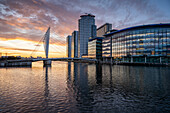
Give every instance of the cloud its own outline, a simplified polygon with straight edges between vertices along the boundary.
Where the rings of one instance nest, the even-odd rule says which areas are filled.
[[[52,0],[16,0],[14,1],[8,0],[0,2],[4,5],[2,9],[6,11],[6,15],[3,15],[5,20],[6,20],[7,15],[11,17],[6,21],[1,21],[7,24],[16,27],[16,28],[31,29],[39,31],[39,30],[45,32],[45,30],[49,27],[47,26],[52,26],[55,30],[60,36],[64,37],[69,34],[74,30],[78,28],[78,21],[77,21],[80,15],[81,14],[86,12],[89,13],[94,13],[96,16],[96,22],[98,26],[105,23],[105,22],[109,22],[118,27],[119,28],[124,27],[128,25],[133,25],[133,20],[135,24],[136,23],[141,21],[142,22],[141,18],[144,18],[147,22],[148,18],[153,18],[158,16],[159,15],[163,16],[162,12],[160,12],[158,8],[152,5],[147,1],[149,0],[125,0],[111,0],[113,1],[107,0],[92,0],[94,1],[89,0],[83,1],[85,0],[71,0],[73,1],[65,0],[56,0],[58,1]],[[154,20],[149,20],[152,21]]]
[[[66,36],[71,34],[73,31],[78,29],[78,20],[81,14],[87,13],[91,13],[95,15],[96,23],[98,27],[103,24],[107,22],[112,23],[114,28],[119,29],[127,27],[141,24],[158,23],[170,22],[169,8],[168,5],[164,8],[164,4],[169,4],[168,0],[127,0],[70,0],[13,0],[0,0],[0,38],[9,40],[14,39],[30,40],[28,41],[38,42],[42,38],[49,26],[51,27],[51,40],[52,38],[51,44],[54,44],[62,46],[66,46]]]
[[[32,52],[34,50],[30,49],[26,49],[16,48],[3,46],[0,46],[1,49],[7,49],[12,50],[23,51],[27,51]],[[41,51],[39,52],[43,52],[45,51]]]

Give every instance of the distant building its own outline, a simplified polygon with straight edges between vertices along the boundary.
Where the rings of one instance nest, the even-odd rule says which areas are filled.
[[[91,37],[94,38],[96,37],[97,33],[96,31],[97,27],[96,25],[92,25],[91,33]]]
[[[96,59],[102,58],[102,41],[103,37],[97,37],[95,38],[89,38],[88,47],[88,58],[98,58]]]
[[[2,56],[1,55],[0,60],[12,60],[21,59],[21,56]]]
[[[82,57],[84,55],[88,55],[88,43],[89,37],[95,37],[96,32],[95,29],[96,29],[95,22],[95,16],[91,14],[87,14],[79,16],[82,18],[80,19],[79,20],[79,25],[78,27],[79,31],[78,42],[79,46],[78,44],[79,49],[78,52],[79,57]]]
[[[112,24],[106,23],[105,24],[101,26],[98,28],[97,29],[97,37],[103,37],[103,35],[107,34],[108,31],[112,30]]]
[[[66,51],[67,57],[71,57],[71,39],[72,41],[71,37],[72,38],[69,34],[66,39],[67,43],[66,47]]]
[[[72,45],[71,49],[72,53],[71,51],[71,57],[78,58],[78,31],[74,31],[72,34],[72,42],[71,47]]]

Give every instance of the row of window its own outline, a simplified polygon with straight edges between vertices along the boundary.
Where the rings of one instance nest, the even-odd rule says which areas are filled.
[[[170,28],[151,28],[153,29],[148,29],[132,30],[121,32],[114,34],[111,36],[106,37],[106,39],[103,39],[103,49],[102,56],[104,57],[108,57],[108,53],[110,58],[110,56],[115,57],[119,57],[131,55],[146,55],[151,56],[149,55],[162,56],[169,56],[170,54]]]

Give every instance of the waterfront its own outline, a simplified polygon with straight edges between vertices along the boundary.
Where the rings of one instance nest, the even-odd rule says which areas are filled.
[[[69,112],[73,113],[86,112],[99,112],[116,113],[120,112],[127,113],[137,112],[148,113],[154,113],[169,112],[170,110],[170,67],[157,67],[135,66],[130,66],[116,65],[112,66],[108,65],[100,65],[83,63],[63,62],[55,61],[57,62],[52,62],[52,67],[44,67],[42,62],[33,63],[32,69],[28,67],[20,68],[0,68],[0,112],[22,112],[20,113],[29,112],[39,112],[43,113],[60,112]]]

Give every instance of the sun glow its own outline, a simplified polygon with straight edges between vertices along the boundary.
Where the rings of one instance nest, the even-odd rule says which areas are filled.
[[[19,38],[17,39],[10,39],[8,40],[0,39],[0,52],[3,57],[3,55],[6,56],[4,55],[13,56],[31,57],[30,56],[36,57],[38,56],[45,57],[44,48],[44,47],[43,43],[38,44],[38,42],[26,40],[24,39]],[[65,47],[64,45],[50,44],[49,49],[49,57],[65,57]],[[33,52],[34,51],[36,52]]]

